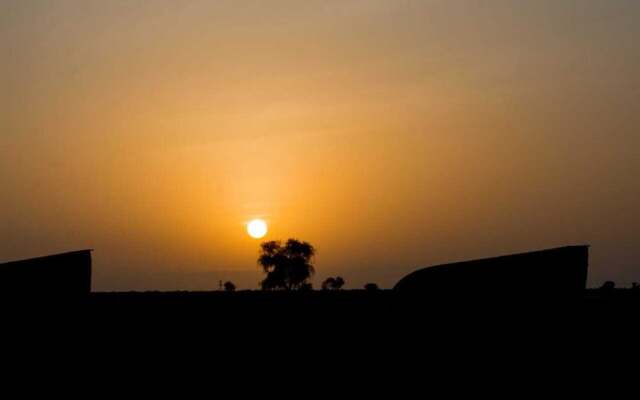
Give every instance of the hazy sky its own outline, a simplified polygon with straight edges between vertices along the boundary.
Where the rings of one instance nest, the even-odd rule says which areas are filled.
[[[247,236],[243,223],[257,216],[269,221],[269,239],[301,238],[318,247],[316,287],[327,275],[343,275],[351,288],[372,281],[388,288],[409,271],[432,264],[572,244],[592,244],[590,285],[613,279],[624,285],[640,278],[640,2],[633,0],[440,1],[362,0],[318,1],[2,0],[0,10],[0,261],[94,247],[94,290],[217,288],[219,279],[232,279],[241,288],[255,288],[261,278],[256,263],[259,242]]]

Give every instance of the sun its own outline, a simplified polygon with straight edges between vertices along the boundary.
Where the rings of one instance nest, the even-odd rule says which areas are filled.
[[[267,225],[265,221],[261,219],[255,219],[247,222],[247,231],[249,235],[253,238],[258,239],[262,238],[266,235],[268,230]]]

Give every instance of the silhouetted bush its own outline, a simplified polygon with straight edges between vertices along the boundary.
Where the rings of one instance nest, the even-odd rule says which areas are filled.
[[[636,295],[640,295],[640,283],[636,282],[633,282],[631,286],[631,290],[632,294]]]
[[[607,293],[612,293],[616,287],[615,282],[611,281],[607,281],[603,283],[603,284],[600,288],[601,291]]]
[[[299,289],[301,291],[312,291],[313,289],[313,285],[311,283],[307,282],[307,283],[302,284]]]
[[[322,284],[322,289],[325,290],[339,290],[344,286],[345,282],[343,278],[339,276],[337,277],[330,277],[326,279],[325,280]]]
[[[285,290],[297,290],[303,288],[307,281],[315,271],[312,263],[312,259],[315,254],[315,249],[311,244],[293,239],[289,239],[284,245],[278,241],[272,241],[261,243],[261,252],[258,259],[258,263],[267,275],[261,283],[262,290],[284,289]]]
[[[228,281],[224,283],[224,290],[227,292],[233,292],[236,290],[236,286],[233,282],[229,281]]]
[[[379,286],[375,283],[368,283],[364,285],[364,289],[367,291],[377,291],[379,290]]]
[[[335,283],[335,278],[331,277],[330,277],[324,280],[321,286],[322,290],[332,290]]]

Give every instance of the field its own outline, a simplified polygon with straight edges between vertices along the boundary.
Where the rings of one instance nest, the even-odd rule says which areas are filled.
[[[570,320],[576,323],[589,325],[611,320],[621,324],[632,321],[640,309],[640,295],[629,290],[619,289],[609,292],[586,290],[584,296],[577,298],[539,297],[514,298],[501,296],[413,297],[403,297],[390,290],[371,291],[357,290],[295,292],[272,291],[204,292],[129,292],[93,293],[80,304],[92,318],[112,321],[127,320],[131,323],[138,324],[175,320],[201,326],[214,326],[255,321],[265,324],[285,324],[306,323],[331,324],[338,323],[348,326],[392,325],[399,323],[430,323],[487,319],[497,320],[501,322],[536,319],[540,322],[558,323]]]
[[[612,352],[619,356],[636,346],[639,329],[640,296],[628,290],[602,291],[589,289],[582,297],[574,299],[477,297],[402,299],[393,291],[344,290],[340,291],[282,292],[243,291],[233,292],[137,292],[93,293],[83,299],[2,298],[5,341],[40,351],[56,350],[64,356],[69,348],[94,357],[144,357],[148,360],[170,358],[192,363],[199,359],[270,359],[343,357],[364,359],[404,355],[427,360],[435,358],[452,362],[459,358],[509,356],[521,363],[528,357],[555,357],[576,354],[585,357]]]

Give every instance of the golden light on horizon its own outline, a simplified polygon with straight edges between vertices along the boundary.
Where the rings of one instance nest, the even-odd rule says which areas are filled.
[[[267,225],[265,221],[261,219],[255,219],[248,222],[247,227],[247,232],[252,238],[257,239],[263,238],[267,233],[268,229]]]

